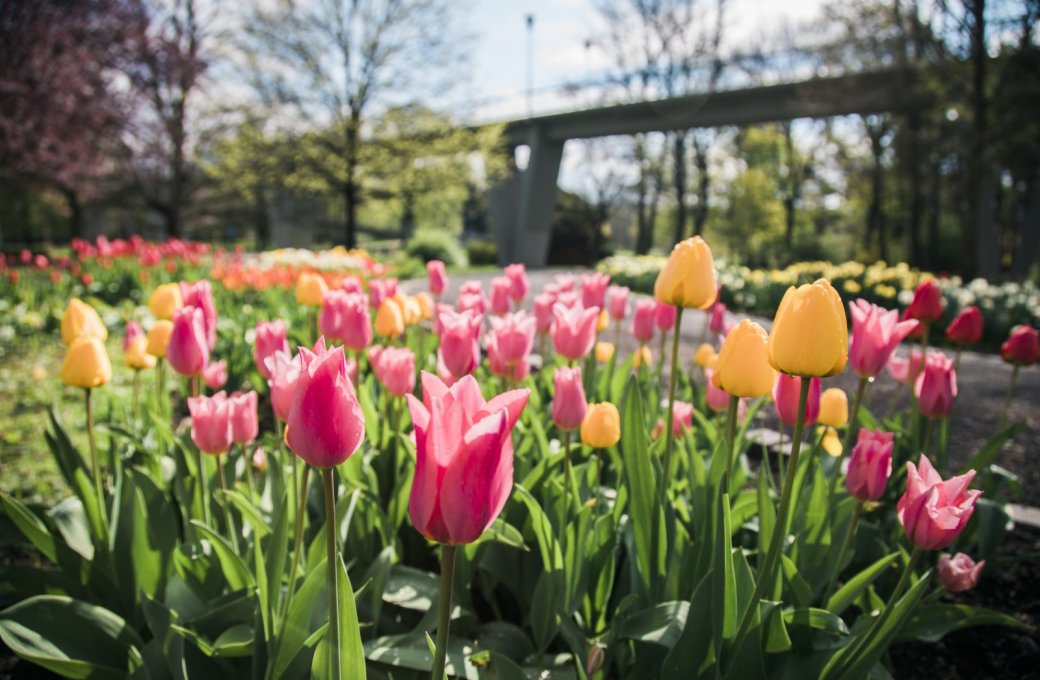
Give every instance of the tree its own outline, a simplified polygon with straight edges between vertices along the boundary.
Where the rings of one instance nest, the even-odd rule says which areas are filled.
[[[447,0],[300,0],[269,11],[258,9],[249,23],[245,47],[253,64],[255,85],[264,100],[290,105],[301,123],[322,131],[307,134],[324,152],[301,157],[314,177],[319,178],[326,189],[342,198],[344,224],[343,241],[348,246],[357,245],[357,210],[363,198],[361,142],[365,124],[374,105],[391,101],[410,89],[447,87],[447,81],[438,79],[455,60],[461,43],[450,29],[453,4]]]

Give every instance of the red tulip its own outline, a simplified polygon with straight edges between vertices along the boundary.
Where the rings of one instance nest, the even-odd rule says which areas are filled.
[[[222,360],[217,362],[211,362],[207,364],[203,371],[203,377],[204,381],[209,388],[214,390],[223,388],[226,383],[228,378],[227,369],[227,362]]]
[[[203,324],[208,349],[212,351],[216,342],[217,311],[213,300],[212,287],[208,280],[201,280],[191,284],[180,282],[182,302],[184,307],[192,306],[202,310]]]
[[[472,373],[476,368],[480,360],[479,339],[482,323],[481,317],[473,312],[457,312],[446,310],[440,314],[441,335],[440,335],[439,358],[450,374],[456,378]]]
[[[557,353],[566,358],[574,361],[582,359],[588,354],[595,342],[597,319],[600,311],[598,307],[585,308],[575,307],[569,309],[558,303],[553,308],[555,322],[552,332],[553,344]]]
[[[314,467],[327,468],[343,463],[359,448],[365,436],[365,424],[362,411],[347,371],[347,363],[342,347],[325,350],[324,342],[320,341],[313,352],[305,348],[300,349],[301,368],[287,423],[286,441],[290,449],[306,462]]]
[[[234,394],[229,398],[230,410],[230,417],[233,442],[240,444],[248,444],[254,442],[259,432],[258,417],[258,395],[254,390],[243,394],[239,393]]]
[[[975,474],[974,470],[962,475],[944,481],[934,469],[926,456],[921,455],[919,469],[911,462],[907,462],[907,487],[897,506],[897,515],[904,528],[905,535],[913,546],[927,550],[939,550],[948,547],[964,529],[973,513],[977,499],[982,495],[981,491],[967,489]]]
[[[655,317],[655,322],[658,329],[663,332],[669,332],[675,325],[677,317],[677,308],[670,304],[659,302],[656,302]]]
[[[930,418],[940,418],[949,414],[953,407],[954,401],[957,395],[957,379],[956,372],[953,367],[953,361],[941,352],[929,352],[924,364],[923,369],[917,377],[914,387],[920,413]]]
[[[287,422],[300,373],[299,355],[291,355],[288,351],[277,350],[273,355],[265,359],[265,367],[269,375],[268,381],[273,409],[277,419],[283,422]]]
[[[554,389],[552,405],[552,417],[555,424],[563,431],[572,431],[580,427],[587,410],[587,402],[584,391],[581,368],[559,367],[554,374]]]
[[[971,557],[963,553],[958,553],[953,556],[946,554],[941,555],[938,561],[938,571],[940,583],[948,591],[954,593],[964,592],[973,588],[977,585],[981,572],[985,565],[985,560],[975,563]]]
[[[787,427],[794,428],[798,418],[798,405],[802,378],[780,372],[772,391],[772,396],[778,416]],[[821,388],[819,378],[814,377],[810,381],[808,396],[805,413],[803,415],[803,425],[810,426],[816,422],[820,408]]]
[[[446,274],[445,263],[439,260],[431,260],[426,264],[428,275],[430,293],[436,297],[438,297],[443,294],[448,284],[448,278]]]
[[[1013,328],[1007,340],[1002,344],[1001,355],[1004,361],[1015,365],[1026,366],[1034,364],[1040,359],[1040,335],[1037,330],[1025,325],[1018,325]]]
[[[230,418],[230,405],[224,392],[219,392],[211,397],[203,396],[188,398],[188,405],[192,420],[191,435],[193,441],[201,452],[212,454],[226,453],[232,442],[232,432]]]
[[[416,466],[409,504],[409,514],[416,529],[429,540],[455,545],[471,543],[480,537],[501,512],[511,492],[513,484],[513,451],[511,432],[529,397],[528,389],[512,390],[485,402],[477,382],[470,376],[465,376],[450,388],[431,374],[424,372],[422,376],[424,399],[420,401],[412,395],[407,395],[416,444]]]
[[[173,327],[166,350],[166,358],[172,369],[180,375],[193,376],[202,374],[209,360],[209,348],[207,343],[203,311],[197,307],[187,306],[176,310],[173,319]]]
[[[857,375],[864,378],[877,377],[890,360],[897,346],[918,324],[915,320],[899,321],[899,313],[895,310],[887,310],[860,298],[849,305],[853,326],[853,331],[849,346],[848,364]]]
[[[606,302],[608,311],[610,315],[614,320],[619,322],[627,316],[629,307],[628,302],[630,292],[629,288],[622,286],[609,286],[606,295]]]
[[[905,312],[905,318],[917,320],[926,323],[937,321],[942,317],[944,306],[941,290],[935,281],[930,279],[922,282],[915,288],[913,299]]]
[[[605,293],[610,281],[610,276],[604,273],[598,272],[581,275],[581,297],[582,305],[586,308],[596,307],[603,310],[605,303]]]
[[[499,315],[503,315],[509,312],[511,303],[512,283],[507,277],[496,277],[491,282],[491,308],[494,314]]]
[[[266,365],[266,359],[278,351],[288,352],[289,348],[287,340],[287,328],[285,322],[279,319],[271,322],[258,322],[255,327],[253,355],[258,371],[268,381],[271,377]]]
[[[645,344],[652,340],[655,330],[655,317],[657,305],[656,301],[651,298],[640,298],[636,303],[631,328],[633,337],[641,344]]]
[[[383,347],[377,345],[369,349],[369,357],[377,378],[390,394],[400,397],[413,391],[415,386],[415,355],[409,348]]]
[[[983,336],[984,325],[982,315],[979,309],[973,305],[962,310],[953,320],[946,329],[945,333],[948,340],[956,344],[970,345],[979,343]]]
[[[511,297],[514,302],[520,302],[526,298],[529,288],[529,283],[524,263],[507,265],[504,272],[511,283]]]
[[[860,501],[875,501],[881,499],[892,470],[893,434],[881,431],[872,431],[864,428],[859,431],[858,440],[850,456],[846,473],[846,487],[850,495]]]

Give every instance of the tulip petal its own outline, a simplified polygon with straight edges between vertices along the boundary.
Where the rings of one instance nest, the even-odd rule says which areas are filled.
[[[503,410],[484,418],[473,425],[466,433],[460,444],[460,448],[445,470],[440,490],[442,499],[451,501],[441,503],[441,512],[452,541],[458,543],[470,543],[480,536],[501,509],[505,499],[493,496],[493,492],[500,493],[505,476],[512,483],[512,457],[507,455],[502,441],[509,434],[507,416]]]

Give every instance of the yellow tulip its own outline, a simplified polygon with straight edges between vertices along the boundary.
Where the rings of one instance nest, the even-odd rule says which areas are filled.
[[[156,357],[147,352],[148,344],[148,338],[144,336],[138,336],[132,340],[129,346],[124,353],[124,361],[127,367],[137,370],[148,369],[154,367],[156,363]]]
[[[832,457],[841,457],[843,449],[842,442],[835,428],[831,427],[819,428],[823,430],[822,445],[823,449]]]
[[[609,325],[609,315],[606,309],[603,309],[600,313],[597,319],[596,332],[601,333],[607,329]]]
[[[73,341],[80,337],[94,337],[103,341],[107,339],[108,335],[107,329],[94,309],[77,298],[73,298],[64,312],[61,323],[62,342],[66,345],[71,345]]]
[[[843,372],[847,361],[848,347],[848,328],[843,304],[839,295],[826,279],[819,279],[814,283],[788,288],[777,310],[768,343],[769,362],[778,371],[802,377],[828,377]]]
[[[430,320],[433,316],[433,301],[430,295],[424,291],[420,291],[414,298],[419,306],[421,318],[425,320]]]
[[[295,297],[298,304],[306,306],[319,307],[322,305],[324,293],[327,291],[327,285],[323,277],[317,273],[309,272],[301,272],[297,280],[295,291]]]
[[[167,346],[173,329],[173,325],[172,321],[166,320],[158,320],[149,331],[147,335],[146,353],[154,357],[160,358],[165,356]]]
[[[393,298],[401,310],[404,322],[407,327],[417,323],[422,319],[421,310],[417,302],[414,298],[398,292]]]
[[[847,394],[842,389],[835,387],[825,390],[821,395],[819,415],[817,420],[818,424],[835,428],[846,426],[849,416],[849,411]]]
[[[580,429],[581,441],[588,446],[595,448],[605,448],[615,445],[620,439],[620,416],[617,408],[614,404],[607,402],[601,403],[590,403]]]
[[[378,309],[374,325],[375,332],[380,335],[390,337],[396,337],[401,335],[404,331],[405,325],[403,312],[397,302],[392,298],[385,298]]]
[[[706,309],[715,301],[717,294],[716,274],[711,250],[701,237],[696,236],[676,244],[665,265],[657,277],[654,290],[654,297],[662,302],[682,307]]]
[[[89,389],[99,387],[109,382],[111,378],[112,370],[108,355],[103,342],[96,337],[82,336],[74,340],[68,348],[61,371],[61,378],[64,383],[70,386]]]
[[[646,345],[642,345],[633,353],[632,360],[632,366],[635,368],[639,368],[645,364],[648,368],[653,365],[652,351]]]
[[[614,354],[615,348],[613,344],[609,342],[601,342],[596,342],[595,349],[595,356],[597,361],[601,363],[607,363]]]
[[[768,337],[765,330],[756,323],[744,318],[726,337],[716,361],[712,378],[714,385],[733,396],[755,398],[769,394],[776,380],[776,372],[769,364],[767,352]]]
[[[711,344],[706,343],[702,343],[697,349],[695,354],[694,363],[701,368],[708,368],[713,359],[716,355],[714,348]]]
[[[175,311],[183,306],[183,300],[179,284],[175,283],[169,283],[158,286],[153,292],[149,299],[148,306],[152,314],[158,319],[172,320]]]

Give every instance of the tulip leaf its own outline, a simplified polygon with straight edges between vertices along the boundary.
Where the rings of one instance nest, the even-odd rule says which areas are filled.
[[[879,559],[861,571],[848,581],[836,592],[829,599],[826,605],[826,609],[834,614],[839,615],[858,598],[863,591],[868,587],[887,569],[893,566],[899,557],[900,552],[894,552]]]
[[[688,612],[694,612],[693,616],[687,616],[686,623],[678,639],[664,660],[660,677],[675,678],[700,677],[705,669],[712,667],[716,659],[712,642],[713,620],[711,616],[705,616],[704,612],[710,611],[712,595],[712,574],[706,574],[695,587],[689,603]]]
[[[726,491],[719,496],[717,512],[717,522],[713,555],[711,593],[711,617],[713,624],[712,628],[716,656],[720,658],[723,640],[734,637],[736,633],[738,609],[736,576],[734,566],[731,533],[729,495]]]
[[[15,525],[26,539],[50,561],[57,562],[57,555],[54,537],[48,529],[44,522],[20,501],[0,490],[0,504],[3,508],[5,514]]]
[[[532,526],[540,551],[543,567],[547,571],[559,570],[563,568],[563,555],[559,544],[555,536],[552,523],[535,498],[522,485],[516,484],[514,488],[514,495],[527,507],[530,517]]]
[[[655,526],[662,524],[661,504],[657,498],[657,483],[652,463],[647,451],[647,439],[641,390],[635,375],[630,375],[620,402],[621,426],[621,439],[620,444],[624,468],[624,482],[628,490],[630,506],[628,514],[632,527],[636,550],[635,556],[642,585],[646,593],[652,592],[653,584],[662,571],[663,558],[667,547],[654,539]]]
[[[619,627],[617,634],[622,637],[672,648],[679,638],[686,623],[690,605],[688,601],[670,601],[660,603],[654,606],[627,617]]]
[[[272,678],[281,678],[293,663],[298,654],[311,653],[303,643],[328,621],[328,609],[322,596],[326,590],[326,579],[325,564],[322,560],[308,573],[292,602],[286,617],[285,625],[276,640],[274,654],[271,662]]]
[[[1003,449],[1005,444],[1017,435],[1024,425],[1024,421],[1019,421],[1007,426],[986,443],[965,465],[958,474],[963,474],[971,470],[981,471],[992,463]]]
[[[898,641],[912,641],[937,642],[949,633],[971,627],[985,625],[996,625],[1021,630],[1027,630],[1028,626],[1012,616],[990,609],[965,605],[938,603],[930,603],[917,608],[897,636]]]
[[[255,584],[252,576],[241,557],[237,555],[227,540],[205,524],[196,520],[190,521],[211,544],[219,562],[229,590],[236,591],[245,588],[251,589]]]

